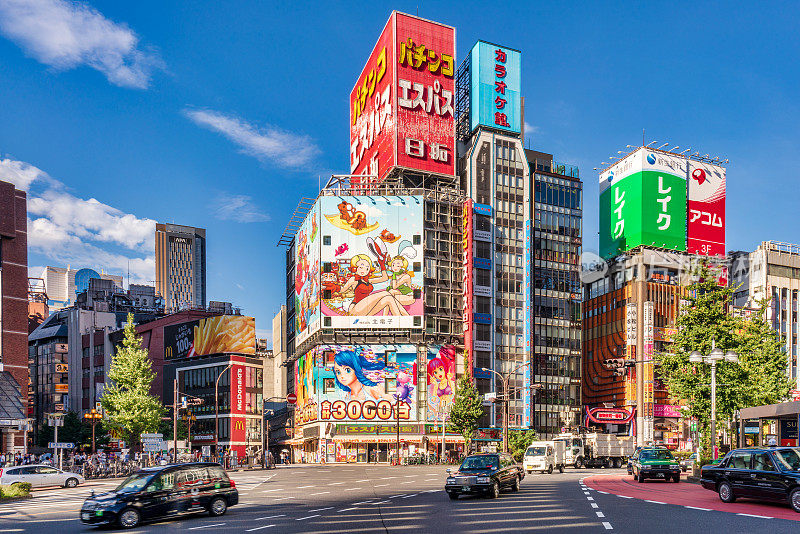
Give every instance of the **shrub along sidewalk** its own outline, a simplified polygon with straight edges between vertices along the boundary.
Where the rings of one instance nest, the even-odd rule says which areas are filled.
[[[30,497],[31,485],[30,483],[16,483],[11,485],[0,485],[0,501],[15,500]]]

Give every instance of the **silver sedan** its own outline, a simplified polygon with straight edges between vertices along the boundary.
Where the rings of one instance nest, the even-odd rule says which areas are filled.
[[[62,486],[71,488],[85,482],[85,479],[79,474],[61,470],[47,465],[37,465],[27,465],[3,468],[0,468],[0,484],[5,485],[10,485],[16,483],[30,483],[33,487],[50,486]]]

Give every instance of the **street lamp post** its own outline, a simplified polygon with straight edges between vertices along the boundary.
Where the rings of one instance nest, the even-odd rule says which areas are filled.
[[[91,423],[92,429],[92,451],[93,455],[96,451],[95,442],[95,428],[102,418],[102,414],[98,413],[96,409],[92,408],[90,412],[86,413],[83,417]]]
[[[735,363],[739,362],[738,354],[732,350],[725,353],[720,349],[715,347],[715,339],[712,339],[712,350],[706,357],[699,351],[690,352],[689,361],[693,363],[702,363],[710,365],[711,369],[711,426],[710,430],[712,442],[712,453],[715,459],[717,458],[716,441],[716,367],[718,362],[725,361]]]
[[[505,376],[495,370],[486,368],[481,368],[480,370],[491,372],[498,376],[501,380],[503,387],[503,393],[502,397],[503,407],[503,452],[508,452],[508,408],[509,400],[508,382],[511,376],[514,376],[522,368],[531,364],[531,362],[527,362],[518,366]],[[535,387],[532,384],[531,387]]]
[[[269,440],[270,426],[267,414],[266,404],[273,400],[286,400],[286,398],[281,396],[273,396],[263,401],[262,406],[262,415],[263,419],[262,434],[262,452],[264,469],[269,469],[268,460],[268,454]]]
[[[219,456],[218,434],[219,400],[219,395],[218,391],[219,383],[220,379],[225,372],[232,367],[233,363],[232,361],[226,365],[219,374],[215,382],[215,427],[214,431],[215,453],[216,456]]]

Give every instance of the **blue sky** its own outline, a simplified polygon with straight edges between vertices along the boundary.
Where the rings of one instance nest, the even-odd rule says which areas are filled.
[[[348,94],[392,8],[456,26],[458,63],[479,37],[523,51],[523,82],[530,146],[580,167],[585,186],[585,249],[597,250],[597,178],[592,169],[629,144],[655,140],[728,158],[728,249],[751,249],[764,239],[800,242],[795,222],[800,70],[795,67],[798,3],[771,3],[737,11],[724,3],[544,3],[408,2],[355,4],[351,2],[293,3],[108,2],[76,3],[51,0],[0,0],[0,180],[10,180],[30,191],[30,266],[73,264],[126,274],[130,257],[132,281],[153,280],[153,221],[193,225],[208,228],[208,296],[214,300],[230,300],[256,318],[258,331],[267,333],[284,296],[284,253],[275,245],[300,196],[315,196],[319,179],[348,169]]]

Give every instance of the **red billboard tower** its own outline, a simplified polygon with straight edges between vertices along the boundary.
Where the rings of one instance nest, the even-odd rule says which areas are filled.
[[[350,95],[350,154],[352,174],[373,176],[358,182],[365,185],[381,182],[393,168],[398,167],[450,176],[455,174],[455,28],[394,11],[391,15]]]

